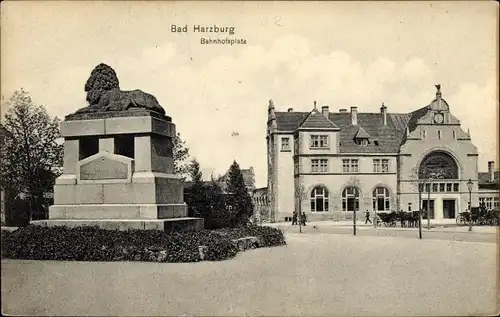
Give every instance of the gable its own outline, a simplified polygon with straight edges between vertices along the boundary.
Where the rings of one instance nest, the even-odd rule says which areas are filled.
[[[307,129],[335,129],[337,130],[338,128],[334,123],[316,110],[313,110],[305,119],[300,125],[299,127],[300,129],[304,128]]]

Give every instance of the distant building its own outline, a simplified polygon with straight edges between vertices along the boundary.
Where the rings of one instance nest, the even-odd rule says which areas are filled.
[[[484,203],[487,209],[497,209],[500,207],[499,202],[500,186],[499,171],[495,169],[495,161],[488,161],[488,172],[482,172],[478,173],[479,191],[479,202]]]
[[[253,193],[253,191],[255,188],[255,176],[254,169],[255,168],[251,167],[248,169],[241,169],[245,185],[250,196],[252,197]],[[219,177],[217,181],[223,190],[225,193],[227,189],[227,181],[229,173],[229,169],[223,176]]]
[[[273,101],[269,101],[267,125],[268,193],[271,221],[282,221],[291,216],[294,210],[298,210],[299,204],[310,220],[352,218],[353,211],[369,212],[412,211],[420,209],[418,198],[422,196],[422,208],[428,210],[431,219],[452,219],[468,207],[469,200],[468,181],[472,180],[471,206],[478,206],[481,198],[492,206],[498,203],[498,176],[478,174],[478,153],[469,133],[461,128],[460,121],[451,113],[449,104],[442,98],[441,85],[436,85],[437,91],[434,99],[427,105],[409,113],[390,113],[383,103],[378,113],[360,113],[357,106],[331,113],[328,105],[318,109],[314,101],[314,110],[307,112],[295,112],[291,108],[284,112],[276,111]],[[419,196],[419,188],[423,190],[423,195]]]
[[[262,222],[260,221],[267,222],[269,219],[269,200],[267,195],[268,191],[267,187],[262,188],[258,188],[254,189],[252,197],[254,208],[254,214],[257,222]]]
[[[255,177],[254,168],[250,167],[249,169],[241,169],[245,185],[251,198],[253,196],[253,192],[255,188]],[[224,194],[227,194],[227,182],[229,171],[228,171],[222,176],[216,178],[216,182],[221,188]],[[184,195],[189,194],[189,189],[195,184],[191,181],[185,181],[184,184]],[[211,183],[211,181],[203,181],[203,183],[207,185]]]

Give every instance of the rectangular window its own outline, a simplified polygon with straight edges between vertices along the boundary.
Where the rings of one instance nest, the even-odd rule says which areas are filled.
[[[457,132],[453,131],[453,139],[456,139],[456,133]]]
[[[452,190],[452,184],[451,183],[447,183],[446,186],[446,190],[447,192],[451,192]]]
[[[349,166],[350,168],[350,160],[346,159],[342,160],[343,169],[343,173],[349,173],[350,169]]]
[[[438,184],[437,183],[433,183],[432,186],[432,191],[434,192],[438,192]]]
[[[486,208],[488,209],[492,209],[493,207],[493,198],[491,197],[487,197],[486,200]]]
[[[498,197],[494,197],[493,202],[493,208],[495,208],[495,209],[499,207],[499,199]]]
[[[327,148],[328,146],[328,136],[326,135],[321,135],[320,138],[320,147],[323,148]]]
[[[458,183],[454,183],[453,186],[453,190],[454,192],[458,192],[459,190],[459,184]]]
[[[290,138],[288,137],[284,137],[281,139],[282,143],[281,151],[289,151],[291,150],[290,145]]]
[[[408,211],[411,212],[412,210],[412,203],[410,203],[412,202],[408,203]]]
[[[387,159],[382,159],[382,172],[384,173],[388,173],[389,171],[389,160]]]
[[[442,131],[438,130],[438,139],[441,139],[441,132]]]
[[[357,173],[359,172],[358,165],[358,161],[357,159],[353,159],[352,161],[351,159],[351,172],[353,173]]]
[[[311,162],[311,171],[312,173],[316,173],[319,172],[319,160],[317,159],[312,159]]]
[[[373,159],[373,172],[376,173],[380,173],[382,169],[381,168],[381,160],[379,159]]]
[[[430,190],[430,184],[426,183],[428,184],[425,184],[425,192],[429,192]]]
[[[444,183],[440,183],[439,186],[440,188],[440,192],[444,192],[445,190],[445,184]]]
[[[359,171],[358,159],[345,159],[343,160],[342,161],[342,167],[343,173],[358,173]]]
[[[311,148],[315,148],[319,147],[319,136],[317,135],[311,135],[310,138],[310,143],[311,141],[310,146]]]
[[[326,135],[311,135],[310,144],[310,148],[327,148],[328,146],[328,136]]]
[[[319,162],[319,171],[323,173],[329,172],[328,171],[328,160],[326,159],[320,159]]]

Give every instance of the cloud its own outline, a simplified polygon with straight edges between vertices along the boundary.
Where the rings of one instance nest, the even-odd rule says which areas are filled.
[[[110,56],[104,60],[116,69],[122,89],[141,89],[156,96],[176,124],[178,130],[190,149],[191,155],[198,159],[203,169],[223,175],[235,158],[242,168],[255,167],[257,186],[266,186],[266,141],[267,101],[273,98],[278,110],[285,111],[290,105],[297,111],[311,111],[315,99],[320,105],[329,104],[332,111],[358,104],[360,111],[378,112],[381,103],[385,102],[391,112],[408,112],[426,105],[434,98],[436,77],[431,68],[419,59],[413,59],[401,64],[387,58],[376,59],[370,64],[354,59],[348,52],[335,50],[320,54],[313,52],[314,44],[304,38],[292,35],[286,35],[276,39],[270,46],[250,45],[237,49],[228,49],[210,59],[202,60],[195,64],[190,62],[181,49],[171,42],[148,48],[136,55]],[[444,96],[450,104],[452,112],[469,128],[481,154],[489,159],[497,147],[493,142],[496,138],[494,109],[497,104],[494,94],[496,81],[492,79],[483,86],[464,83],[457,87],[444,88],[451,93]],[[85,105],[83,86],[93,66],[87,65],[56,71],[48,77],[40,77],[25,88],[33,94],[34,100],[49,105],[51,114],[62,116]],[[472,117],[470,111],[479,107],[485,111],[476,111]],[[232,136],[232,132],[238,132],[239,136]]]

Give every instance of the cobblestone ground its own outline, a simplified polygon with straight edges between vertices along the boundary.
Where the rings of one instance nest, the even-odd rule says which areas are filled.
[[[48,262],[2,260],[2,310],[3,314],[28,315],[232,315],[342,315],[389,316],[435,315],[439,316],[492,314],[495,310],[496,296],[496,244],[434,240],[426,240],[310,233],[300,234],[288,233],[288,246],[283,247],[259,249],[239,254],[234,260],[185,264]]]

